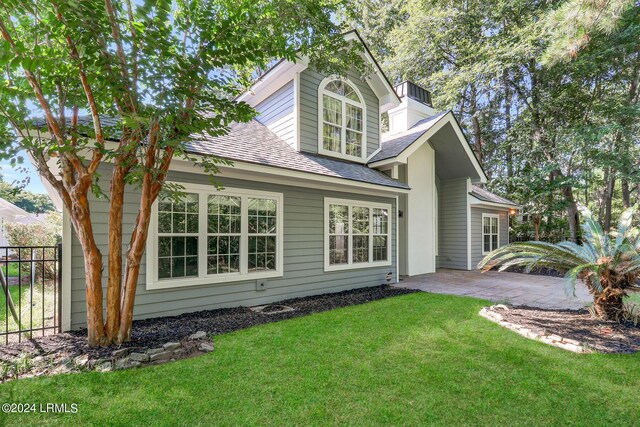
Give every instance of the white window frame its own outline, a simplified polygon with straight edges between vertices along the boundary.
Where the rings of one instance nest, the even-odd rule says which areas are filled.
[[[392,265],[391,253],[392,243],[392,231],[394,226],[392,218],[392,205],[390,204],[333,198],[324,198],[324,272],[356,269],[388,266]],[[348,206],[348,211],[349,223],[351,226],[352,217],[352,211],[353,207],[360,207],[369,208],[369,258],[370,262],[364,263],[353,263],[353,233],[352,226],[349,227],[348,240],[349,247],[347,264],[330,264],[329,225],[329,205],[344,205]],[[388,213],[387,240],[388,238],[387,253],[387,260],[383,261],[373,261],[373,222],[372,217],[374,208],[387,209]]]
[[[324,155],[365,163],[367,159],[367,112],[365,100],[360,91],[354,83],[348,79],[337,76],[324,78],[318,88],[318,153]],[[340,146],[341,148],[340,153],[324,149],[323,138],[323,95],[328,95],[342,102],[342,116],[341,135]],[[363,118],[362,139],[362,153],[361,157],[354,156],[346,154],[346,103],[362,109]],[[345,97],[329,91],[325,89],[328,83],[335,80],[340,80],[352,87],[360,99],[360,104]]]
[[[153,204],[146,249],[146,288],[150,290],[202,285],[223,284],[233,282],[282,277],[283,271],[283,194],[271,192],[234,188],[226,188],[218,190],[210,185],[206,185],[176,182],[175,184],[182,186],[185,193],[197,193],[199,197],[198,266],[198,276],[194,277],[158,279],[158,200]],[[240,251],[240,273],[207,274],[207,223],[208,219],[207,208],[207,199],[209,195],[235,196],[241,198],[241,228]],[[272,271],[248,272],[248,198],[270,198],[276,200],[276,226],[277,230],[276,243],[276,269]]]
[[[496,249],[500,247],[500,214],[491,214],[483,213],[481,223],[481,240],[482,254],[485,255]],[[497,219],[497,233],[495,234],[497,237],[497,245],[494,249],[490,238],[490,250],[485,252],[484,245],[484,239],[486,235],[490,236],[494,235],[493,233],[485,234],[484,231],[484,224],[485,218],[493,218]]]

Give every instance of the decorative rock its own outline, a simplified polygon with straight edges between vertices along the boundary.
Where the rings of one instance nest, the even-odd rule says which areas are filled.
[[[185,350],[181,348],[180,348],[173,351],[173,355],[176,357],[181,357],[185,354]]]
[[[125,355],[130,349],[128,348],[121,348],[112,352],[112,356],[115,358],[121,357]]]
[[[160,353],[165,352],[165,349],[161,348],[155,348],[153,349],[148,349],[146,353],[151,356],[152,355]]]
[[[150,362],[165,361],[171,358],[172,356],[172,352],[170,351],[164,351],[166,352],[155,353],[151,355],[150,356]]]
[[[168,351],[172,351],[180,348],[181,346],[182,345],[178,342],[168,342],[163,345],[164,350]]]
[[[205,352],[211,352],[214,350],[214,346],[213,343],[202,342],[198,347],[199,350]]]
[[[129,359],[127,358],[120,358],[122,359],[117,359],[115,362],[115,368],[118,369],[124,369],[128,367]]]
[[[133,368],[138,367],[142,365],[142,363],[137,361],[130,361],[129,363],[129,367]]]
[[[198,340],[203,339],[207,337],[207,333],[203,331],[197,331],[197,332],[189,336],[188,340]]]
[[[89,359],[87,355],[79,355],[81,356],[77,356],[74,360],[74,364],[79,367],[84,367],[88,365]]]
[[[142,362],[148,362],[150,358],[151,357],[147,354],[143,353],[132,353],[129,355],[129,359],[133,362],[134,361],[139,363]]]
[[[38,364],[44,360],[45,359],[41,356],[37,356],[33,358],[32,361],[34,364]]]
[[[110,362],[103,362],[97,366],[97,370],[103,372],[108,372],[112,370],[112,363]]]
[[[577,353],[590,353],[591,351],[583,346],[579,341],[562,337],[556,334],[549,334],[543,330],[533,330],[526,327],[505,321],[500,313],[492,310],[495,308],[502,308],[500,303],[498,305],[490,307],[485,307],[479,311],[479,315],[488,319],[527,338],[540,341],[547,344],[569,351]]]

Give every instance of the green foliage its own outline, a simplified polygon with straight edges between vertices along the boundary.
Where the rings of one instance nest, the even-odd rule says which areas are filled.
[[[61,242],[62,226],[62,217],[60,213],[56,212],[52,212],[47,214],[44,220],[40,222],[34,222],[26,224],[18,223],[11,223],[5,224],[7,240],[10,246],[53,246]]]
[[[485,270],[496,268],[503,271],[516,266],[525,268],[525,272],[529,273],[537,266],[566,271],[566,293],[575,295],[576,280],[580,279],[585,283],[594,297],[597,313],[603,317],[618,319],[622,316],[624,299],[629,289],[638,287],[637,281],[640,277],[640,229],[632,226],[633,215],[638,210],[634,207],[628,209],[622,214],[617,229],[610,233],[605,233],[601,226],[587,208],[582,208],[583,220],[583,235],[582,244],[566,241],[556,244],[538,241],[520,242],[505,246],[490,253],[479,263],[478,268]]]
[[[0,43],[0,65],[5,72],[5,78],[0,85],[0,155],[15,159],[19,148],[25,149],[38,161],[55,160],[60,168],[70,168],[78,176],[83,172],[76,162],[87,165],[93,155],[100,155],[103,161],[117,159],[131,167],[125,178],[128,184],[139,185],[145,173],[158,169],[168,149],[176,156],[194,160],[185,149],[190,140],[204,134],[219,135],[228,132],[230,123],[248,121],[256,113],[248,104],[234,100],[256,79],[255,71],[267,69],[275,60],[306,57],[319,68],[339,73],[360,62],[355,48],[348,46],[329,17],[338,3],[331,0],[221,1],[94,1],[76,2],[5,2],[0,18],[7,33]],[[157,163],[150,169],[145,161],[147,154],[140,142],[150,137],[158,139]],[[47,108],[51,111],[62,133],[56,137],[51,123],[31,118],[46,116]],[[74,125],[70,122],[75,108],[83,115],[92,113],[100,115]],[[221,159],[195,159],[213,174]],[[34,79],[42,92],[43,100],[36,97],[28,72],[34,73]],[[108,142],[116,139],[125,140],[119,145]],[[160,128],[156,131],[151,131],[156,122]],[[112,14],[105,5],[112,3]],[[45,173],[45,179],[56,180]]]
[[[24,190],[19,186],[15,186],[5,181],[0,174],[0,197],[30,213],[40,214],[55,211],[55,207],[51,201],[50,197],[45,194],[37,194]]]
[[[432,91],[434,105],[439,111],[453,108],[491,180],[490,189],[522,204],[526,212],[542,216],[543,231],[557,223],[575,223],[571,217],[577,203],[589,206],[603,223],[608,210],[613,218],[639,198],[640,125],[639,87],[640,63],[640,9],[628,0],[597,2],[578,0],[543,2],[493,0],[481,2],[453,2],[437,0],[354,0],[341,16],[344,23],[358,27],[393,81],[411,80]],[[622,185],[629,189],[629,197],[622,197]],[[614,188],[611,206],[607,185]],[[574,227],[574,238],[578,239],[578,227]]]

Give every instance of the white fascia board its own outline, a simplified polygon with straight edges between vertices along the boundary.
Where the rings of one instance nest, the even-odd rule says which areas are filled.
[[[481,200],[470,194],[468,196],[469,204],[475,207],[484,207],[496,209],[501,210],[521,210],[521,206],[516,205],[512,205],[494,202],[484,201],[486,200]]]
[[[364,49],[361,56],[373,67],[373,73],[364,79],[369,85],[379,100],[380,106],[380,114],[396,106],[400,105],[400,100],[394,89],[388,81],[384,74],[383,70],[379,66],[358,34],[355,31],[345,34],[345,41],[356,41],[361,43]]]
[[[440,130],[446,124],[450,122],[454,130],[468,157],[471,161],[480,179],[478,182],[487,183],[487,178],[485,174],[461,131],[451,111],[441,118],[428,130],[401,153],[394,158],[387,159],[376,162],[369,165],[370,167],[375,168],[388,165],[401,164],[406,164],[409,157]]]
[[[237,161],[233,161],[233,166],[218,165],[220,176],[229,178],[245,180],[255,180],[261,182],[268,182],[282,185],[322,189],[345,192],[355,192],[370,195],[380,195],[384,193],[383,197],[393,197],[394,195],[407,193],[411,190],[406,189],[373,184],[340,178],[256,164]],[[172,163],[170,170],[195,173],[205,174],[201,167],[190,161],[175,159]]]
[[[304,70],[308,67],[308,61],[304,58],[295,62],[289,61],[282,61],[271,69],[261,78],[247,91],[238,97],[237,100],[245,102],[254,107],[264,100],[283,86],[290,81],[295,79],[297,74]]]

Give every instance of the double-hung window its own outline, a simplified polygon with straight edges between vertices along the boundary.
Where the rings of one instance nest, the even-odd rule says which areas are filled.
[[[325,270],[329,271],[391,264],[391,205],[347,200],[325,198]]]
[[[319,150],[320,154],[342,157],[353,160],[362,161],[366,158],[365,112],[365,104],[356,88],[348,82],[340,79],[324,79],[319,88]]]
[[[282,276],[282,232],[283,194],[239,189],[225,189],[219,191],[209,186],[188,184],[181,184],[185,187],[182,197],[177,200],[163,196],[154,204],[147,247],[147,288],[155,289],[204,284],[210,284]]]
[[[483,250],[483,254],[486,254],[498,248],[499,242],[499,215],[491,214],[482,214],[482,222]]]

